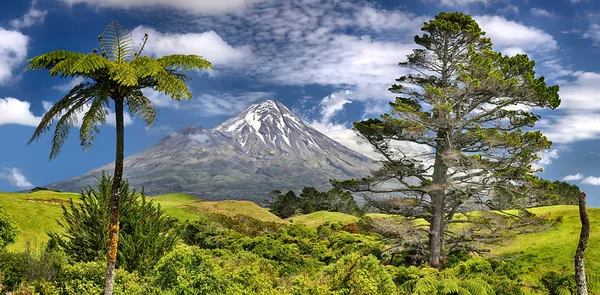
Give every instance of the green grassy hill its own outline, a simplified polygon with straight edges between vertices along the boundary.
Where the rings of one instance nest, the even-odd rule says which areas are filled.
[[[552,270],[560,272],[564,271],[571,272],[573,268],[573,258],[578,242],[580,231],[579,211],[577,206],[551,206],[531,209],[531,211],[539,216],[547,214],[551,217],[563,216],[563,222],[554,229],[537,233],[522,234],[500,246],[492,248],[490,255],[498,256],[519,261],[525,266],[530,267],[530,276],[523,279],[531,282],[536,281],[544,272]],[[600,208],[589,208],[588,212],[590,219],[591,227],[589,243],[585,254],[586,272],[600,274]]]
[[[59,232],[63,229],[56,223],[62,216],[61,205],[71,199],[79,201],[79,195],[74,193],[60,193],[49,191],[39,191],[32,193],[0,193],[0,207],[11,214],[19,228],[19,234],[16,243],[9,246],[9,250],[14,249],[23,249],[28,242],[34,245],[44,243],[48,240],[47,231],[53,231]],[[160,204],[169,215],[182,220],[195,220],[200,218],[201,214],[210,213],[219,213],[232,216],[243,215],[262,220],[286,223],[283,220],[261,207],[252,202],[244,201],[227,201],[217,202],[203,201],[191,196],[183,194],[168,194],[149,198]]]
[[[500,245],[492,248],[489,255],[517,261],[530,273],[522,278],[527,282],[536,282],[544,272],[551,270],[571,272],[574,252],[578,241],[580,225],[577,206],[552,206],[532,209],[535,214],[542,215],[549,214],[550,217],[563,216],[563,222],[554,229],[537,233],[522,234],[513,239],[505,241]],[[40,245],[47,240],[46,231],[62,231],[56,220],[61,218],[61,204],[72,198],[77,201],[79,195],[71,193],[59,193],[48,191],[40,191],[31,194],[11,193],[0,193],[0,207],[9,212],[18,225],[20,232],[16,244],[10,246],[9,249],[21,249],[29,242]],[[302,223],[317,226],[328,221],[333,223],[337,222],[348,223],[357,221],[358,217],[341,213],[320,211],[283,220],[272,214],[268,210],[248,201],[223,201],[219,202],[203,201],[191,196],[182,194],[169,194],[150,198],[162,206],[168,214],[179,219],[197,219],[204,213],[220,213],[232,216],[243,215],[266,221]],[[600,229],[600,209],[589,209],[592,230],[586,258],[586,268],[589,272],[600,273],[600,232],[593,229]],[[381,214],[368,214],[372,217],[386,217]]]

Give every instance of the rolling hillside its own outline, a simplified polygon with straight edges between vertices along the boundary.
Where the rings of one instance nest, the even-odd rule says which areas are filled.
[[[520,265],[528,270],[528,275],[522,278],[526,282],[536,282],[542,274],[548,270],[565,271],[572,271],[572,258],[576,247],[579,234],[579,220],[577,206],[552,206],[532,209],[538,215],[550,214],[551,217],[563,216],[563,222],[555,229],[538,233],[524,234],[491,249],[490,255],[521,262]],[[47,240],[46,231],[60,231],[61,229],[55,221],[61,217],[61,204],[71,198],[78,199],[78,194],[41,191],[29,194],[11,193],[0,193],[0,206],[11,214],[20,228],[20,233],[16,244],[10,246],[9,249],[19,249],[25,246],[28,241],[39,245]],[[207,213],[218,213],[230,215],[243,215],[266,221],[302,223],[317,226],[327,221],[347,223],[357,221],[357,217],[341,213],[320,211],[311,214],[295,216],[284,221],[267,210],[249,201],[202,201],[186,194],[171,194],[152,197],[151,198],[161,205],[168,214],[179,219],[198,219],[200,215]],[[588,209],[592,225],[592,230],[586,258],[586,268],[589,272],[600,273],[600,251],[596,251],[600,246],[600,231],[593,230],[600,228],[600,209]]]

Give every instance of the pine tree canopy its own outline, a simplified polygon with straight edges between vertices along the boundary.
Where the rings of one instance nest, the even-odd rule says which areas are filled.
[[[45,114],[29,142],[30,143],[36,140],[56,122],[56,127],[53,138],[50,159],[56,157],[65,141],[72,126],[81,123],[80,132],[81,145],[86,149],[91,146],[100,125],[106,123],[110,100],[124,100],[130,114],[140,116],[149,126],[153,123],[156,113],[150,100],[143,94],[142,89],[149,88],[163,93],[175,100],[190,99],[191,95],[185,82],[190,78],[181,72],[197,69],[213,69],[211,63],[200,56],[177,54],[155,58],[141,55],[149,36],[145,35],[140,48],[135,48],[131,33],[116,22],[111,22],[99,37],[100,51],[96,49],[91,53],[80,53],[63,50],[58,50],[37,56],[29,60],[28,70],[49,70],[50,75],[65,78],[81,78],[85,80],[74,87]],[[76,122],[78,112],[85,112],[82,122]]]
[[[397,79],[388,90],[399,96],[391,103],[392,111],[377,118],[354,123],[354,130],[381,154],[381,168],[362,180],[332,181],[335,186],[355,191],[395,194],[412,201],[404,203],[432,224],[430,237],[437,231],[435,244],[443,244],[442,232],[462,206],[469,202],[492,205],[493,195],[525,196],[534,173],[540,171],[534,165],[541,152],[551,147],[551,142],[534,127],[540,116],[532,112],[536,109],[555,109],[560,105],[559,86],[547,86],[544,77],[535,76],[535,62],[522,53],[510,57],[492,50],[492,42],[469,15],[458,13],[441,13],[422,27],[423,34],[413,39],[421,48],[414,50],[400,66],[409,69],[411,73]],[[416,157],[405,154],[395,143],[410,142],[428,147],[432,154]],[[436,261],[429,261],[436,267]]]

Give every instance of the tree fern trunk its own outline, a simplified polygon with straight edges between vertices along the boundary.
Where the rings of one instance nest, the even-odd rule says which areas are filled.
[[[116,261],[118,246],[119,222],[119,202],[123,171],[124,149],[124,103],[123,99],[115,99],[116,129],[116,154],[114,174],[112,186],[110,210],[110,220],[108,232],[108,241],[107,262],[106,277],[104,291],[104,295],[112,295],[114,287],[114,280]]]
[[[587,284],[584,263],[584,252],[588,243],[590,230],[590,223],[588,215],[586,209],[586,196],[583,192],[579,194],[579,208],[580,218],[582,226],[578,246],[575,255],[574,264],[575,262],[575,276],[577,287],[577,295],[588,295]]]

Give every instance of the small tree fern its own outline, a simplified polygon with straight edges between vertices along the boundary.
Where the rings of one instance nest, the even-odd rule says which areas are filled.
[[[81,146],[85,149],[90,148],[101,124],[106,124],[109,105],[114,104],[116,119],[116,160],[112,186],[111,211],[108,242],[105,294],[112,294],[114,279],[114,271],[117,254],[119,223],[119,197],[123,171],[124,145],[124,109],[126,105],[129,112],[140,117],[149,125],[153,123],[156,113],[149,99],[143,94],[142,89],[149,88],[163,93],[178,101],[192,98],[185,82],[190,78],[182,72],[197,69],[213,69],[211,63],[200,56],[177,54],[156,58],[141,55],[149,37],[145,33],[140,47],[136,49],[131,33],[116,22],[111,22],[99,38],[100,52],[95,48],[92,53],[80,53],[63,50],[56,50],[30,59],[27,70],[48,70],[50,75],[65,78],[81,78],[85,80],[72,88],[65,96],[52,106],[42,119],[29,142],[35,141],[56,123],[50,156],[50,160],[57,156],[71,129],[77,123],[77,114],[89,108],[84,114],[80,129]]]

